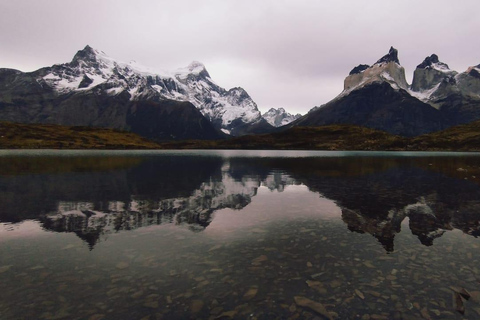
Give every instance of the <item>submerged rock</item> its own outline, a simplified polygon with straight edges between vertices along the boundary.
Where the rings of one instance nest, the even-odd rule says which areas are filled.
[[[295,296],[294,299],[296,304],[303,307],[306,307],[314,311],[327,319],[332,320],[333,318],[331,314],[330,314],[322,303],[311,300],[305,297],[299,296]]]

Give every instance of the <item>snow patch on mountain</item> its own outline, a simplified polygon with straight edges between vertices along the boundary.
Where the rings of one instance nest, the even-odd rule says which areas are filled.
[[[421,92],[414,91],[410,89],[408,91],[412,96],[422,101],[423,102],[428,102],[431,98],[433,94],[437,91],[441,84],[442,83],[438,83],[432,88],[427,90],[419,91]]]
[[[448,65],[440,61],[439,60],[437,54],[432,54],[424,59],[422,63],[418,65],[414,73],[412,84],[409,91],[412,95],[419,98],[425,102],[436,95],[435,92],[442,89],[449,83],[455,83],[457,72],[449,69]]]

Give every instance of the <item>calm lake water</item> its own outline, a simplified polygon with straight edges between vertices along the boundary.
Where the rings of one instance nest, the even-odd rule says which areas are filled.
[[[480,319],[480,154],[437,153],[259,151],[90,151],[0,151],[0,319],[375,319]]]

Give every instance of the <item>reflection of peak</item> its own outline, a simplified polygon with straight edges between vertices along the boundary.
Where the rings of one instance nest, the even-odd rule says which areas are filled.
[[[433,240],[437,238],[442,236],[445,230],[441,230],[444,224],[436,217],[432,209],[423,197],[416,203],[408,205],[404,208],[404,212],[408,215],[409,219],[409,226],[412,234],[417,236],[420,241],[423,245],[429,246],[433,245]]]
[[[222,180],[212,179],[201,184],[190,196],[165,199],[154,199],[131,195],[129,202],[117,201],[107,201],[103,203],[86,202],[86,201],[77,202],[59,201],[56,212],[45,216],[42,220],[44,229],[60,232],[73,232],[93,249],[96,243],[105,235],[121,231],[135,230],[141,227],[171,223],[184,226],[195,232],[201,231],[208,227],[212,220],[214,212],[221,209],[229,208],[235,210],[239,210],[250,204],[261,184],[268,185],[271,190],[276,189],[280,191],[288,184],[294,184],[294,180],[290,177],[279,173],[267,176],[264,181],[258,177],[251,177],[239,179],[234,179],[229,173],[230,167],[226,164],[222,169]]]
[[[103,214],[98,214],[91,211],[71,210],[69,211],[64,211],[44,217],[43,221],[43,228],[47,230],[52,230],[58,232],[73,232],[80,238],[88,244],[91,251],[106,231],[105,228],[109,223],[108,222]],[[77,206],[82,206],[86,203],[82,202]]]
[[[370,216],[364,213],[360,210],[353,210],[342,207],[342,219],[347,225],[350,231],[361,233],[368,233],[374,236],[380,242],[388,253],[394,250],[394,236],[401,231],[401,225],[404,219],[408,217],[410,230],[413,235],[417,236],[420,242],[426,246],[432,246],[434,240],[442,236],[446,230],[452,230],[451,221],[457,218],[458,212],[452,213],[442,208],[437,208],[434,211],[430,203],[435,203],[436,199],[427,200],[423,197],[420,197],[418,202],[407,205],[403,208],[393,209],[389,211],[387,215],[376,215]],[[457,219],[462,222],[469,221],[463,226],[458,228],[471,235],[480,235],[480,224],[477,216],[468,219],[463,218]],[[475,224],[477,226],[472,228]]]
[[[394,239],[396,234],[400,232],[401,228],[401,223],[405,217],[402,212],[391,211],[388,216],[382,219],[378,217],[371,217],[363,215],[359,212],[344,208],[342,208],[342,220],[347,224],[349,231],[360,233],[368,233],[375,237],[382,245],[387,252],[394,252]]]
[[[274,173],[266,177],[263,183],[268,189],[273,190],[271,191],[276,190],[280,192],[284,191],[285,187],[288,185],[292,185],[296,183],[294,178],[288,175],[284,174],[280,172],[274,172]]]

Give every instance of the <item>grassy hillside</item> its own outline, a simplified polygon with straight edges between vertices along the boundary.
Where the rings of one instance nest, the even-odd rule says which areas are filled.
[[[144,138],[136,134],[105,128],[81,127],[75,127],[55,125],[23,124],[5,122],[0,122],[0,148],[3,149],[158,149],[159,145]]]
[[[268,134],[244,136],[225,140],[205,141],[198,140],[169,142],[160,144],[155,143],[132,133],[103,128],[81,127],[72,127],[53,125],[31,125],[0,122],[0,148],[43,148],[66,149],[212,149],[269,149],[292,150],[349,150],[436,151],[480,151],[480,120],[471,123],[450,128],[446,130],[411,138],[392,135],[385,132],[352,125],[332,125],[317,127],[294,127],[282,132]]]
[[[424,135],[417,137],[411,139],[411,145],[418,150],[422,150],[426,149],[431,150],[444,150],[467,151],[480,151],[480,121],[475,121],[470,123],[449,128],[445,130]]]
[[[162,148],[205,149],[215,148],[222,149],[274,149],[307,150],[373,150],[410,151],[480,151],[480,121],[476,121],[469,124],[457,126],[443,131],[410,138],[393,135],[386,132],[353,125],[332,125],[317,127],[294,127],[282,132],[262,135],[237,137],[229,140],[213,141],[195,141],[171,142],[162,144]]]

